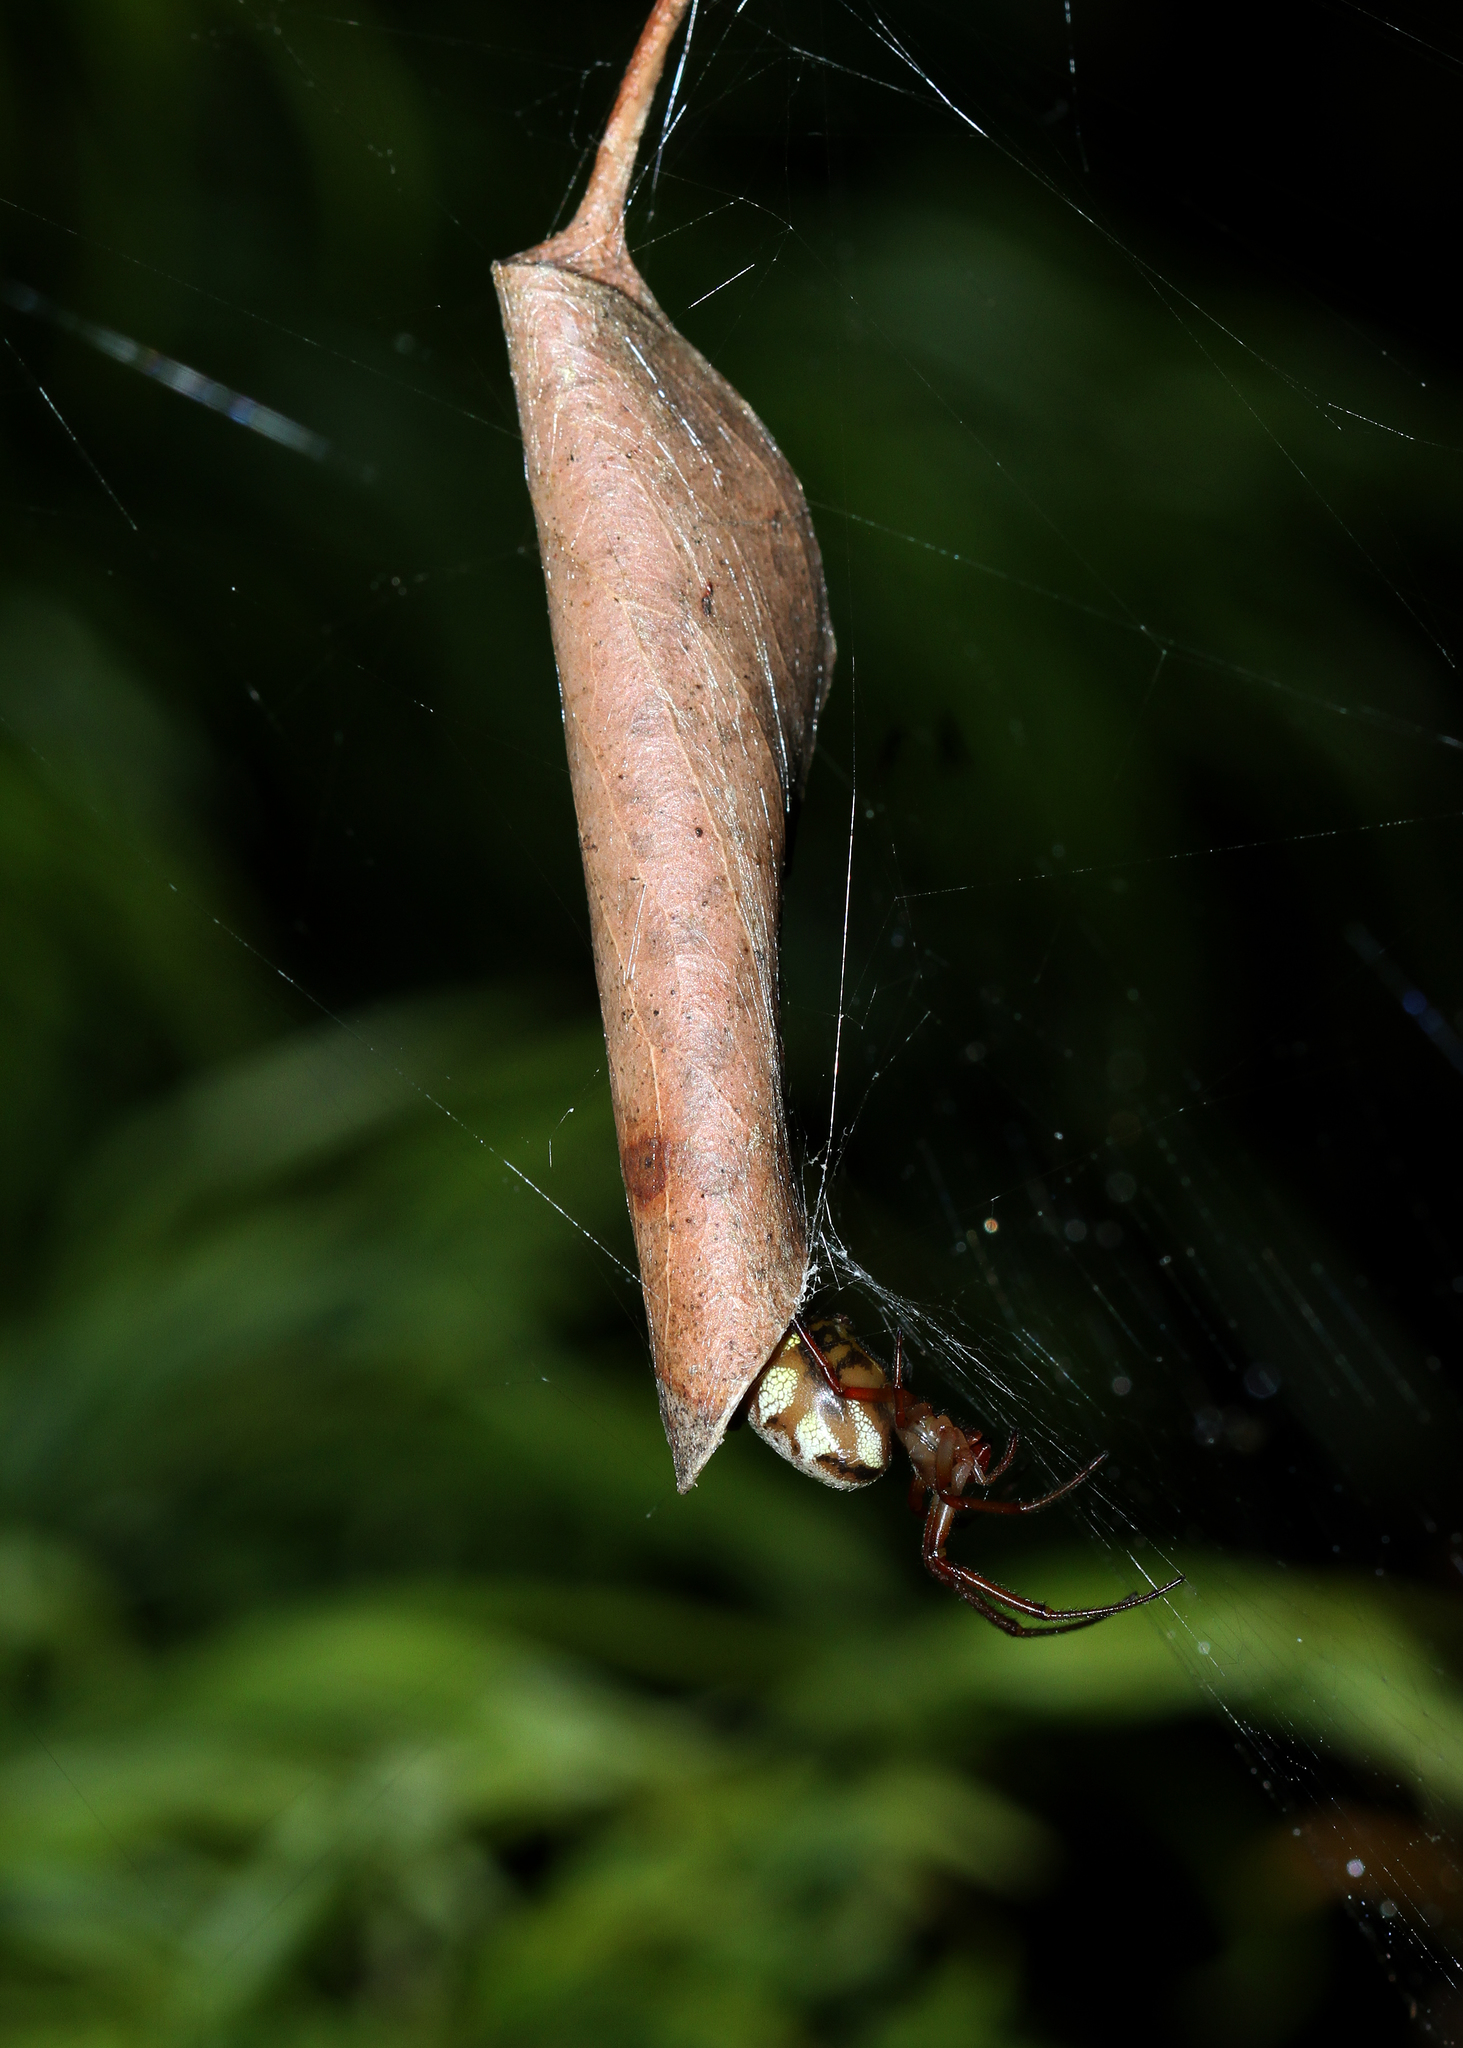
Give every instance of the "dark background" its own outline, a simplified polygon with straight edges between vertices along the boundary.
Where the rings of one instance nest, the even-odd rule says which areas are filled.
[[[802,476],[823,541],[841,655],[789,881],[783,983],[793,1109],[814,1188],[829,1112],[851,786],[858,790],[833,1222],[876,1285],[845,1291],[875,1343],[906,1320],[941,1399],[1028,1439],[1027,1488],[1109,1448],[1101,1495],[982,1553],[1038,1595],[1115,1594],[1172,1557],[1190,1574],[1185,1645],[1145,1616],[1057,1646],[994,1643],[925,1585],[899,1498],[823,1499],[738,1439],[682,1504],[659,1439],[612,1136],[541,584],[488,263],[563,221],[639,24],[636,7],[271,7],[113,2],[0,15],[5,555],[0,594],[0,1142],[4,1143],[0,1651],[9,1705],[3,1992],[16,2039],[397,2040],[1369,2040],[1453,2033],[1455,1660],[1463,979],[1454,912],[1459,834],[1457,132],[1463,53],[1443,11],[958,8],[703,3],[657,192],[637,195],[630,237],[661,304],[760,411]],[[227,418],[241,392],[329,444],[317,459]],[[596,1249],[503,1168],[508,1159],[594,1234]],[[172,362],[226,389],[190,404]]]

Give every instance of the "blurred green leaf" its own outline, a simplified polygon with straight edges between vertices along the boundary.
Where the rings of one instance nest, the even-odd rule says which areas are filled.
[[[227,902],[198,828],[208,780],[207,757],[77,616],[34,598],[0,592],[0,960],[0,1143],[8,1165],[0,1190],[6,1246],[0,1277],[13,1285],[39,1202],[49,1193],[100,1120],[143,1086],[192,1063],[229,1053],[262,1032],[267,1014],[238,963],[220,957],[216,927]]]

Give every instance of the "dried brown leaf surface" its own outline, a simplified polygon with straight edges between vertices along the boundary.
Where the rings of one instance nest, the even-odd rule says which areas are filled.
[[[665,317],[628,256],[623,205],[647,109],[686,0],[663,0],[653,10],[619,93],[583,204],[563,234],[493,268],[509,347],[549,606],[623,1171],[637,1245],[663,1416],[681,1490],[692,1484],[798,1307],[807,1267],[807,1221],[787,1142],[778,1005],[778,941],[788,817],[804,786],[835,654],[819,550],[797,477],[749,406]]]

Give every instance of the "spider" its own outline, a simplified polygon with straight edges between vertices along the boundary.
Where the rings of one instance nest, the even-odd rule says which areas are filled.
[[[796,1316],[750,1392],[747,1418],[758,1435],[803,1473],[839,1490],[856,1490],[880,1478],[889,1467],[896,1435],[914,1466],[909,1493],[911,1509],[925,1514],[921,1557],[931,1575],[1009,1636],[1030,1637],[1070,1632],[1157,1599],[1183,1583],[1181,1578],[1101,1607],[1060,1611],[1018,1594],[946,1556],[946,1544],[960,1514],[1027,1514],[1045,1508],[1076,1490],[1105,1460],[1104,1452],[1061,1485],[1036,1500],[1018,1501],[968,1497],[972,1483],[987,1489],[1011,1468],[1020,1440],[1014,1431],[1001,1458],[981,1431],[965,1431],[927,1402],[912,1398],[904,1380],[902,1333],[897,1334],[893,1381],[857,1340],[843,1316],[808,1321]],[[1017,1620],[1014,1615],[1035,1617],[1037,1626]]]

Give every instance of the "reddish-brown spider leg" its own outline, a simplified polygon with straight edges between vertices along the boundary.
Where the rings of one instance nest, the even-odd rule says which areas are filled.
[[[1118,1603],[1080,1618],[1067,1620],[1056,1619],[1045,1625],[1031,1626],[1017,1621],[984,1598],[970,1585],[957,1578],[949,1578],[937,1571],[934,1576],[953,1590],[980,1615],[1011,1637],[1026,1639],[1072,1632],[1089,1627],[1131,1605],[1140,1605],[1157,1594],[1145,1595],[1134,1601]]]
[[[902,1343],[902,1328],[897,1328],[894,1366],[895,1422],[896,1430],[902,1430],[910,1420],[908,1399],[909,1391],[905,1384]],[[1013,1430],[1004,1453],[997,1463],[980,1474],[980,1484],[988,1486],[1004,1475],[1014,1461],[1020,1442],[1019,1432]],[[974,1444],[985,1444],[985,1438],[977,1431],[969,1440]]]
[[[875,1403],[889,1400],[889,1386],[867,1388],[843,1383],[838,1377],[831,1363],[800,1318],[794,1316],[791,1325],[812,1356],[829,1388],[841,1398]]]
[[[1005,1452],[999,1461],[981,1476],[981,1485],[988,1486],[1004,1475],[1013,1463],[1020,1443],[1019,1432],[1013,1430]]]
[[[832,1390],[842,1397],[872,1402],[888,1399],[889,1388],[862,1388],[846,1385],[838,1379],[830,1364],[801,1322],[794,1318],[794,1326],[808,1346]],[[908,1393],[903,1376],[902,1328],[897,1328],[894,1366],[893,1387],[896,1430],[903,1429],[908,1419]],[[1002,1467],[1009,1462],[1009,1453]]]
[[[938,1498],[942,1504],[958,1512],[977,1512],[1014,1515],[1039,1511],[1069,1494],[1082,1484],[1106,1459],[1109,1453],[1103,1452],[1066,1482],[1036,1500],[1001,1502],[979,1499],[938,1491]],[[988,1485],[997,1478],[1009,1462],[1009,1456],[982,1481]]]
[[[1071,1632],[1148,1603],[1174,1590],[1183,1581],[1180,1575],[1164,1586],[1129,1595],[1117,1602],[1090,1609],[1058,1610],[1021,1596],[965,1566],[953,1564],[945,1555],[945,1545],[953,1526],[953,1511],[942,1503],[932,1502],[926,1522],[922,1548],[923,1560],[931,1575],[1005,1632],[1014,1636],[1032,1636]],[[1031,1627],[999,1612],[994,1602],[1037,1618],[1042,1625]]]

